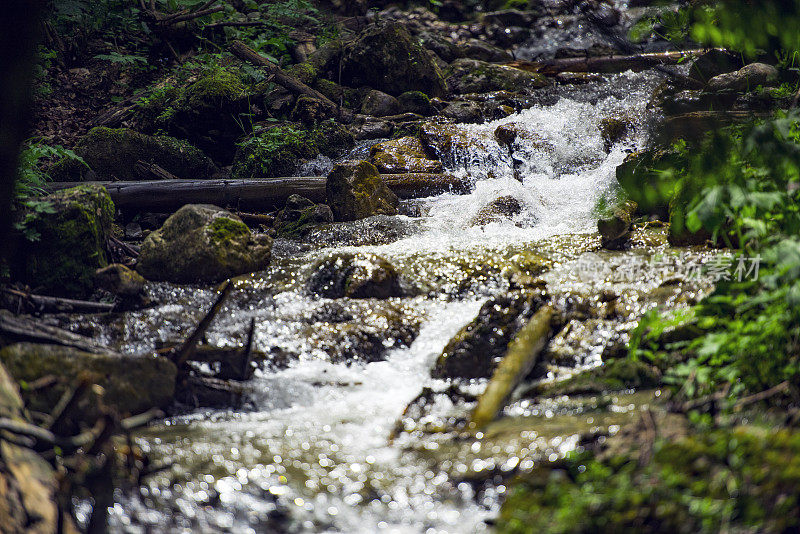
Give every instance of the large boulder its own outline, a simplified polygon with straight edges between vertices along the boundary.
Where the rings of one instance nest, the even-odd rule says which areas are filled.
[[[29,203],[23,211],[18,225],[22,230],[17,256],[12,265],[12,273],[15,278],[41,291],[66,296],[80,296],[92,290],[95,270],[107,266],[105,249],[115,212],[114,205],[105,187],[92,184],[87,184],[57,192]]]
[[[78,143],[74,152],[85,161],[88,167],[78,164],[73,160],[66,159],[56,164],[50,174],[55,180],[68,181],[77,181],[85,178],[90,169],[94,174],[94,179],[110,181],[152,179],[156,175],[149,169],[154,164],[178,178],[211,178],[218,170],[210,158],[189,142],[166,136],[150,136],[126,128],[114,129],[101,127],[91,129]]]
[[[483,93],[502,90],[516,92],[544,87],[552,83],[542,74],[528,72],[512,67],[494,64],[474,59],[463,58],[454,61],[446,71],[447,82],[450,92],[454,94]]]
[[[334,299],[346,297],[351,298],[376,298],[381,299],[404,296],[399,275],[395,269],[388,261],[381,257],[373,254],[363,254],[341,253],[323,259],[314,265],[312,273],[307,283],[307,288],[310,293],[321,297]]]
[[[272,239],[265,235],[254,235],[238,217],[227,211],[212,205],[186,205],[168,218],[160,229],[148,235],[142,245],[137,270],[146,278],[153,280],[163,280],[177,283],[216,282],[239,275],[264,269],[268,265],[271,255]]]
[[[429,159],[424,147],[419,138],[411,136],[375,144],[371,150],[371,161],[381,173],[389,174],[412,173],[426,173],[437,174],[443,172],[443,166],[440,161]]]
[[[333,212],[336,221],[351,221],[368,217],[375,214],[396,215],[399,202],[398,198],[383,181],[376,167],[370,163],[365,161],[349,162],[336,165],[327,177],[326,190],[327,202]]]
[[[164,407],[172,401],[174,392],[177,369],[171,361],[163,357],[155,356],[124,355],[112,352],[90,353],[64,346],[27,343],[16,343],[0,350],[0,361],[17,381],[31,382],[47,376],[56,376],[62,379],[59,383],[28,397],[29,408],[44,413],[51,413],[65,391],[83,378],[88,378],[104,388],[103,403],[115,408],[122,414],[137,414],[155,407]]]
[[[342,79],[351,87],[368,86],[395,96],[407,91],[418,90],[430,96],[443,96],[447,89],[441,73],[433,58],[408,32],[402,25],[394,23],[383,25],[376,25],[365,30],[347,50],[342,59],[341,68]]]
[[[242,143],[234,159],[231,174],[233,178],[254,178],[284,176],[291,176],[302,163],[322,155],[331,157],[336,156],[354,145],[354,139],[351,133],[341,125],[332,121],[325,121],[313,128],[308,129],[298,124],[284,124],[257,131]]]
[[[379,117],[389,116],[399,114],[401,110],[400,103],[397,98],[378,90],[372,90],[368,92],[363,101],[361,109],[361,114]]]

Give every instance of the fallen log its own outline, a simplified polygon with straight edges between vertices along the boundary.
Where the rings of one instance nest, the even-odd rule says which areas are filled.
[[[178,209],[186,204],[213,204],[240,210],[269,211],[282,208],[290,195],[297,194],[317,203],[324,203],[326,199],[326,177],[287,177],[285,178],[135,181],[107,182],[49,182],[46,187],[50,192],[91,183],[105,186],[117,208],[137,211],[170,212]],[[470,187],[470,180],[442,174],[398,174],[394,175],[381,175],[384,181],[401,199],[420,198],[447,192],[467,192]]]
[[[545,306],[540,308],[509,345],[506,355],[495,370],[492,377],[483,394],[479,397],[477,405],[471,415],[469,426],[471,430],[478,431],[494,420],[498,412],[504,407],[507,400],[516,387],[530,372],[536,363],[550,336],[552,331],[551,323],[555,312],[551,306]]]
[[[72,299],[38,295],[12,289],[0,289],[4,293],[17,300],[20,305],[26,312],[51,313],[102,313],[111,312],[114,308],[115,304],[90,301],[76,300]]]
[[[536,72],[550,76],[554,76],[563,72],[617,73],[629,70],[639,71],[661,65],[675,65],[692,56],[704,52],[701,50],[647,53],[627,55],[595,56],[568,58],[559,58],[537,62],[518,60],[507,64],[508,66],[531,72]]]
[[[15,316],[8,312],[0,310],[0,341],[7,343],[24,342],[29,342],[60,345],[77,349],[82,351],[94,353],[108,353],[109,349],[96,343],[92,339],[55,327],[43,324],[39,321],[21,316]]]
[[[263,68],[272,78],[278,84],[292,92],[307,95],[321,101],[334,110],[336,110],[340,107],[337,105],[320,92],[308,86],[296,78],[289,75],[278,66],[259,54],[257,52],[240,41],[233,41],[229,47],[231,52],[242,60]]]

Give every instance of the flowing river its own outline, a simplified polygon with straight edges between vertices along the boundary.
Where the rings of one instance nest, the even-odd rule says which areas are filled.
[[[679,307],[697,299],[702,284],[663,284],[668,276],[624,279],[621,268],[633,258],[648,258],[668,250],[662,229],[636,231],[631,251],[601,252],[596,227],[595,204],[614,193],[615,167],[647,139],[649,117],[645,105],[660,79],[653,73],[625,73],[585,85],[542,90],[537,106],[488,124],[457,126],[471,142],[446,161],[447,171],[470,177],[476,185],[469,195],[446,194],[406,203],[403,215],[345,224],[304,242],[278,241],[269,270],[237,280],[234,292],[207,335],[213,345],[242,345],[250,318],[255,318],[255,348],[288,363],[262,366],[248,383],[245,406],[187,412],[138,434],[137,443],[154,460],[171,466],[150,477],[141,491],[119,490],[111,528],[127,532],[336,532],[461,533],[490,531],[510,475],[544,458],[557,458],[578,445],[578,434],[595,429],[610,430],[629,420],[653,392],[546,401],[519,398],[504,411],[506,416],[477,437],[467,438],[450,431],[453,422],[464,418],[487,382],[483,379],[455,386],[429,376],[434,362],[452,336],[475,317],[485,300],[508,290],[507,270],[534,252],[552,267],[542,277],[555,304],[576,298],[598,307],[603,291],[618,295],[616,313],[575,322],[549,344],[545,382],[602,363],[603,350],[622,339],[645,311],[657,305]],[[131,353],[152,350],[153,339],[182,339],[214,300],[214,290],[162,284],[152,289],[156,307],[127,314],[115,323],[96,325],[105,341]],[[416,296],[382,301],[314,298],[305,291],[305,282],[315,260],[340,251],[379,254],[395,266]],[[523,210],[511,218],[472,225],[479,210],[503,195],[516,198]],[[610,147],[605,146],[600,129],[602,119],[624,117],[636,126],[625,139]],[[492,138],[496,127],[513,122],[531,134],[519,136],[512,156]],[[386,350],[378,360],[358,353],[366,345],[355,340],[377,335]],[[420,326],[409,346],[393,335],[395,324]],[[601,263],[604,275],[585,279],[580,268],[588,261]],[[430,397],[419,414],[405,409],[426,387]]]

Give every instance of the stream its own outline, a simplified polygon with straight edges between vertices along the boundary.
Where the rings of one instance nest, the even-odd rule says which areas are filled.
[[[277,241],[269,270],[237,279],[235,291],[207,334],[210,344],[224,346],[242,345],[250,318],[256,318],[255,347],[285,364],[264,364],[247,384],[247,403],[235,409],[199,410],[172,417],[137,434],[136,443],[155,461],[171,465],[148,479],[141,491],[117,491],[111,530],[126,532],[338,532],[457,533],[490,531],[509,477],[545,458],[553,460],[577,447],[581,432],[612,431],[634,418],[655,392],[540,400],[522,396],[505,409],[505,416],[476,437],[465,438],[449,430],[469,412],[486,379],[452,385],[429,375],[434,362],[452,336],[475,317],[485,300],[509,290],[507,272],[534,253],[551,267],[541,278],[557,306],[577,299],[599,308],[602,294],[616,294],[616,311],[575,322],[555,337],[546,353],[547,370],[539,380],[554,381],[602,363],[604,349],[624,340],[641,315],[657,305],[676,308],[696,302],[708,283],[677,279],[675,273],[627,277],[623,268],[634,260],[648,261],[657,254],[681,254],[702,261],[707,251],[669,249],[663,228],[637,229],[630,251],[614,252],[600,250],[594,209],[600,198],[614,193],[615,169],[629,152],[645,144],[651,118],[645,106],[660,79],[657,74],[628,72],[586,85],[541,90],[539,105],[488,124],[457,126],[471,142],[446,162],[446,171],[470,177],[476,185],[469,195],[446,194],[404,203],[402,215],[349,223],[301,242]],[[156,307],[128,313],[111,323],[95,324],[99,339],[128,353],[152,350],[154,340],[180,340],[212,304],[213,289],[159,284],[150,288]],[[315,261],[336,252],[375,253],[393,263],[416,296],[383,301],[312,298],[304,284]],[[470,224],[480,209],[502,195],[515,197],[523,209],[510,219]],[[599,127],[601,119],[622,116],[634,124],[633,133],[606,151]],[[495,128],[513,122],[532,134],[518,137],[513,157],[492,138]],[[386,350],[379,359],[358,354],[364,344],[354,338],[379,335]],[[391,323],[420,327],[410,346],[394,335]],[[427,387],[431,399],[417,415],[403,411]],[[595,267],[595,276],[584,276],[587,263]]]

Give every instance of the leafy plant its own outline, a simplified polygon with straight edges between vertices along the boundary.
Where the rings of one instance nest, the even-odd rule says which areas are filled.
[[[74,160],[88,167],[84,160],[72,151],[59,145],[51,146],[35,140],[29,140],[21,152],[17,179],[15,183],[15,198],[20,199],[40,195],[44,193],[42,188],[48,178],[47,174],[43,169],[43,162],[66,158]]]

